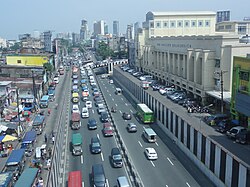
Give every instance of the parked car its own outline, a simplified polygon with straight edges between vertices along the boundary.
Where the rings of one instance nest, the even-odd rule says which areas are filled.
[[[128,123],[127,128],[128,132],[137,132],[137,126],[133,123]]]
[[[238,133],[235,138],[236,138],[236,142],[238,143],[245,144],[250,144],[250,131],[242,131]]]
[[[132,115],[127,112],[123,112],[123,116],[122,114],[123,119],[127,120],[131,120],[132,119]]]
[[[208,124],[209,125],[213,126],[214,125],[219,125],[217,124],[221,121],[229,118],[228,115],[224,114],[217,114],[209,116],[208,116],[204,118],[204,122]]]
[[[241,126],[237,126],[230,129],[230,130],[226,132],[226,135],[231,138],[234,139],[235,139],[238,134],[243,132],[247,132],[247,129]]]
[[[239,125],[237,120],[234,120],[227,119],[223,120],[219,122],[217,127],[216,130],[217,131],[223,133],[227,133],[225,132],[231,129],[231,128]]]
[[[145,148],[145,153],[149,161],[150,160],[154,160],[158,159],[158,156],[154,148],[152,148],[148,147],[150,148]]]

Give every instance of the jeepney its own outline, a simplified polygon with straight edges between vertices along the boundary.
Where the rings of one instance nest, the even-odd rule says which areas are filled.
[[[82,137],[80,133],[76,133],[72,135],[72,154],[76,156],[81,155],[82,155]]]
[[[80,118],[80,113],[72,113],[71,118],[71,128],[72,130],[76,130],[80,129],[81,125]]]
[[[43,134],[42,133],[42,132],[45,126],[45,116],[41,115],[37,115],[34,119],[33,121],[32,128],[33,129],[35,130],[37,135]]]
[[[79,94],[77,93],[72,93],[72,102],[74,103],[78,103],[79,101]]]

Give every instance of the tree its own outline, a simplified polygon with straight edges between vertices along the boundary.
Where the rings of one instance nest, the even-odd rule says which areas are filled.
[[[108,59],[106,58],[114,55],[114,51],[111,49],[110,48],[104,41],[100,41],[102,42],[99,42],[97,52],[98,56],[102,56],[102,57],[103,60]]]

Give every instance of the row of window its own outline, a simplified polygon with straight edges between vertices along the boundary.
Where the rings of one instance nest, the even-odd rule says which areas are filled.
[[[159,21],[151,22],[150,24],[150,28],[168,28],[185,27],[210,27],[210,20],[187,20],[183,21],[183,20],[173,20],[169,21]]]

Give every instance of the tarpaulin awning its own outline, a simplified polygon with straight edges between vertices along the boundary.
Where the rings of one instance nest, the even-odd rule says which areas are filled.
[[[0,142],[2,142],[2,141],[4,137],[5,136],[0,136]]]
[[[5,135],[3,139],[2,138],[2,142],[14,141],[17,140],[17,137],[16,137],[9,135]]]

